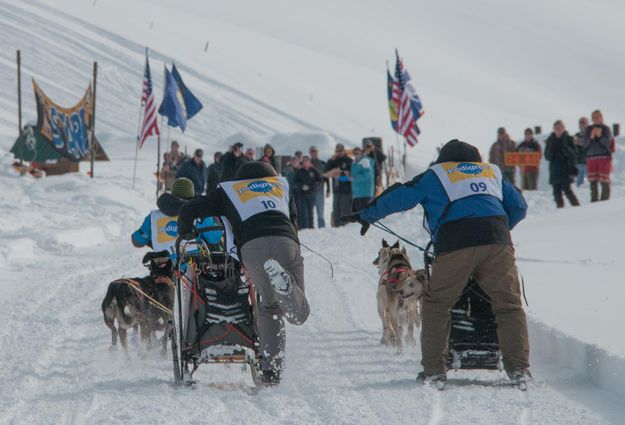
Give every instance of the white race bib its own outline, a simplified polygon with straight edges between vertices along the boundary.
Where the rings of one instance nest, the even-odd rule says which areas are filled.
[[[289,201],[290,197],[288,181],[282,177],[265,177],[263,178],[225,182],[221,183],[220,186],[233,204],[243,221],[257,214],[269,211],[277,211],[289,218]]]
[[[168,216],[158,210],[153,210],[150,215],[151,225],[151,237],[152,247],[154,251],[158,251],[167,250],[172,252],[177,236],[177,217]]]
[[[451,202],[470,196],[479,195],[491,195],[503,202],[502,175],[500,169],[494,164],[475,162],[445,162],[431,167],[437,176],[444,188]]]

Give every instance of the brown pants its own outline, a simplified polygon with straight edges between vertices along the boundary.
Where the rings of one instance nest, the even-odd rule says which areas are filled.
[[[423,298],[421,340],[422,364],[427,375],[445,372],[448,354],[448,343],[451,321],[450,310],[458,299],[466,285],[470,276],[474,277],[480,286],[491,298],[493,310],[496,317],[498,336],[506,370],[529,367],[529,344],[526,317],[522,305],[519,280],[515,263],[514,248],[510,245],[488,245],[462,249],[438,256],[433,265],[431,282]]]
[[[522,173],[522,189],[525,190],[537,190],[538,172],[539,171],[527,171],[523,170]]]

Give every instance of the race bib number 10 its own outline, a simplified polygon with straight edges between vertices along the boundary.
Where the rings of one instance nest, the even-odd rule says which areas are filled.
[[[243,220],[259,213],[274,210],[289,216],[289,189],[288,182],[283,177],[267,177],[263,178],[221,183],[221,186]]]

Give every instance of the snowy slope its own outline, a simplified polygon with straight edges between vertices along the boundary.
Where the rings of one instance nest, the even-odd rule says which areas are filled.
[[[611,0],[589,0],[514,3],[485,0],[469,3],[456,0],[442,4],[423,1],[320,1],[305,5],[281,0],[216,2],[188,1],[180,5],[165,1],[95,1],[59,0],[52,2],[4,0],[0,3],[4,48],[0,53],[0,80],[8,95],[3,97],[0,133],[14,138],[14,48],[23,48],[25,80],[32,75],[40,79],[51,96],[59,102],[72,103],[82,92],[90,75],[91,59],[100,62],[99,132],[105,145],[117,155],[131,156],[136,125],[144,46],[152,47],[157,98],[161,92],[161,60],[176,60],[189,84],[207,107],[192,123],[183,143],[192,146],[223,147],[225,138],[240,132],[265,142],[275,133],[322,130],[354,144],[365,135],[382,135],[389,144],[396,144],[387,119],[384,60],[392,59],[394,47],[401,49],[427,109],[422,122],[422,145],[410,151],[413,161],[423,166],[433,157],[434,147],[456,136],[476,143],[485,153],[499,124],[507,126],[513,136],[520,137],[524,127],[540,123],[546,131],[557,117],[564,119],[572,129],[578,117],[597,107],[604,109],[607,122],[618,121],[624,115],[621,80],[625,64],[616,41],[625,35],[619,20],[625,6]],[[25,113],[34,118],[33,99],[26,84]],[[586,11],[591,10],[602,19],[588,19]],[[0,142],[6,149],[9,138]],[[600,79],[592,79],[596,69]]]
[[[248,375],[237,368],[209,367],[199,372],[200,387],[192,392],[172,389],[171,361],[131,346],[131,361],[108,353],[110,335],[101,318],[100,303],[110,280],[144,273],[139,261],[144,252],[130,247],[129,235],[153,206],[153,143],[141,155],[138,189],[131,189],[131,160],[145,43],[153,47],[155,75],[163,59],[176,59],[189,84],[204,102],[206,110],[191,122],[183,141],[187,146],[224,147],[235,133],[253,145],[272,140],[291,152],[299,141],[312,139],[328,151],[336,139],[356,142],[362,135],[376,133],[393,142],[386,120],[383,65],[380,58],[390,57],[398,39],[419,41],[418,48],[398,43],[429,110],[423,120],[423,143],[413,151],[415,165],[428,163],[437,144],[458,134],[485,149],[500,122],[516,133],[529,124],[551,122],[557,115],[572,123],[578,115],[602,105],[609,121],[623,115],[621,77],[624,66],[611,39],[622,39],[622,4],[605,0],[591,3],[603,19],[586,22],[587,2],[525,2],[523,6],[492,1],[437,3],[397,2],[406,12],[399,17],[384,2],[319,2],[294,7],[291,2],[188,2],[173,6],[170,2],[138,0],[132,2],[59,0],[47,3],[0,0],[0,84],[6,94],[0,101],[0,347],[0,424],[53,423],[89,424],[200,423],[251,423],[584,424],[621,423],[625,413],[625,348],[619,332],[624,320],[617,314],[623,294],[620,215],[625,210],[621,151],[617,159],[613,202],[588,206],[588,188],[579,191],[584,207],[556,212],[548,190],[528,195],[531,216],[513,232],[530,303],[532,368],[537,380],[528,393],[485,385],[501,375],[484,372],[454,374],[467,384],[440,393],[414,385],[420,365],[420,347],[408,347],[401,355],[378,345],[381,329],[375,306],[376,271],[371,264],[383,234],[375,228],[363,239],[354,227],[301,232],[302,242],[333,260],[336,274],[332,280],[326,263],[305,250],[306,282],[312,313],[304,327],[288,327],[287,369],[282,387],[250,396],[238,388],[251,383]],[[114,161],[98,165],[94,181],[78,174],[40,180],[16,177],[7,167],[12,160],[6,153],[15,134],[13,46],[24,50],[24,89],[33,75],[54,100],[71,105],[86,86],[93,58],[100,62],[98,132]],[[424,245],[419,210],[386,220],[395,231]],[[34,119],[34,99],[25,94],[25,114]],[[587,80],[596,66],[602,70],[600,85]],[[408,249],[417,266],[420,253]],[[562,66],[568,70],[565,79],[557,70]]]

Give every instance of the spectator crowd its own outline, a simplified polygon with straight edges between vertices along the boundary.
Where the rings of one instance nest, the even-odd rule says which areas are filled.
[[[610,176],[612,169],[612,155],[615,151],[615,140],[609,127],[605,125],[601,111],[596,110],[591,113],[591,121],[586,117],[581,117],[578,122],[578,132],[573,136],[569,135],[562,120],[554,121],[553,130],[546,140],[544,148],[544,157],[549,163],[549,183],[552,187],[554,200],[558,208],[563,208],[565,196],[572,206],[580,206],[572,187],[573,182],[579,188],[586,178],[590,184],[591,202],[608,200],[610,196]],[[489,153],[489,162],[498,165],[507,179],[515,183],[516,166],[506,161],[506,154],[514,152],[533,152],[543,156],[543,150],[539,142],[535,140],[533,131],[530,127],[525,130],[523,142],[517,145],[502,126],[497,132],[497,139],[493,144]],[[520,169],[521,181],[520,187],[524,190],[537,190],[539,167],[535,165],[522,165]]]
[[[341,217],[365,207],[382,188],[382,170],[387,157],[372,141],[367,141],[362,148],[358,147],[348,151],[343,144],[338,143],[332,156],[326,161],[320,159],[318,147],[311,146],[307,156],[298,150],[288,160],[284,167],[278,161],[274,148],[267,143],[259,156],[254,148],[244,149],[243,143],[235,143],[224,153],[214,152],[212,163],[208,166],[204,161],[204,153],[202,149],[196,149],[190,158],[181,153],[179,143],[173,140],[169,152],[165,153],[160,185],[166,191],[170,191],[174,180],[184,176],[193,182],[195,196],[212,193],[221,182],[232,180],[240,166],[249,161],[263,161],[273,166],[286,178],[297,207],[299,228],[321,228],[326,226],[324,213],[326,199],[333,195],[332,202],[331,227],[343,226]]]
[[[336,227],[343,225],[341,218],[354,211],[361,211],[383,189],[382,180],[387,155],[370,140],[366,139],[362,146],[348,151],[342,143],[337,143],[333,155],[325,161],[319,157],[319,151],[316,146],[310,146],[307,156],[298,150],[284,163],[270,144],[266,144],[259,154],[252,148],[244,149],[243,143],[234,143],[225,153],[215,152],[209,166],[204,161],[203,149],[196,149],[190,158],[181,153],[179,142],[173,141],[169,152],[165,153],[159,186],[166,191],[170,191],[174,180],[180,176],[192,180],[196,196],[210,193],[216,189],[220,182],[232,180],[241,164],[251,161],[262,161],[271,165],[286,178],[297,207],[299,228],[322,228],[326,226],[324,213],[326,200],[332,196],[331,226]],[[525,129],[522,141],[518,145],[503,127],[498,128],[497,137],[489,152],[489,162],[498,165],[506,179],[516,185],[516,165],[507,160],[507,154],[516,152],[538,154],[538,160],[543,157],[549,164],[549,183],[552,187],[554,200],[558,209],[565,206],[565,197],[572,206],[580,205],[572,185],[581,186],[586,179],[590,184],[591,202],[610,199],[610,178],[615,142],[609,127],[604,124],[601,111],[595,109],[590,118],[581,117],[578,122],[578,131],[571,137],[561,119],[554,122],[552,132],[546,139],[543,148],[531,128]],[[537,163],[519,165],[521,190],[538,190],[539,167]]]

